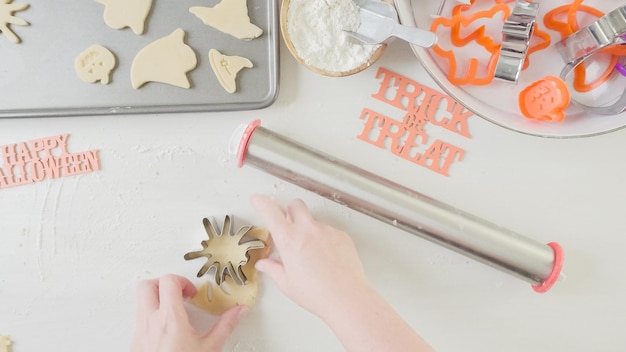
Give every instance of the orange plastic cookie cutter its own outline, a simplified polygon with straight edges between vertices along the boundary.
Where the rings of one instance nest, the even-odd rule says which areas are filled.
[[[554,76],[547,76],[532,83],[520,92],[519,97],[519,107],[522,114],[529,119],[556,122],[561,122],[565,117],[565,109],[570,105],[570,93],[567,85],[560,77]]]
[[[495,17],[502,11],[502,22],[510,16],[511,10],[507,4],[516,0],[495,0],[495,5],[488,10],[478,11],[470,15],[465,15],[464,12],[468,11],[476,0],[472,0],[467,4],[460,4],[453,7],[452,12],[452,17],[448,18],[438,17],[431,23],[431,31],[436,32],[438,26],[450,27],[450,43],[457,47],[462,47],[472,42],[481,46],[489,53],[489,57],[486,61],[484,76],[479,76],[480,62],[477,58],[470,58],[467,63],[467,68],[464,76],[458,76],[459,67],[457,58],[453,50],[445,50],[440,45],[436,45],[432,48],[433,52],[448,61],[450,68],[448,74],[449,81],[456,85],[472,84],[477,85],[487,85],[493,81],[501,44],[493,38],[487,35],[485,25],[480,26],[465,36],[461,35],[461,30],[482,19]],[[523,69],[529,68],[530,56],[536,52],[548,48],[551,42],[551,38],[548,32],[539,29],[535,23],[533,42],[529,48],[524,62]]]
[[[463,15],[460,9],[469,6],[464,4],[455,6],[453,10],[453,16],[450,18],[438,17],[434,19],[431,25],[431,31],[435,32],[439,26],[450,27],[450,39],[452,44],[458,47],[474,42],[483,47],[489,54],[489,58],[486,69],[485,75],[481,77],[478,71],[480,63],[477,58],[469,58],[467,68],[464,76],[458,76],[458,70],[459,70],[456,56],[453,50],[446,50],[437,44],[431,48],[435,53],[448,61],[450,68],[448,74],[448,78],[450,82],[456,85],[472,84],[477,85],[484,85],[488,84],[492,81],[497,61],[500,44],[496,43],[492,38],[485,34],[486,29],[484,25],[480,26],[465,36],[461,36],[461,29],[469,27],[478,20],[496,17],[500,12],[503,22],[510,14],[510,8],[505,4],[498,4],[487,10],[482,11],[478,11],[468,16]]]
[[[541,50],[545,49],[549,47],[551,43],[551,37],[548,32],[541,30],[536,22],[533,31],[533,36],[531,39],[532,42],[534,38],[539,38],[539,41],[534,44],[531,44],[528,50],[528,52],[524,62],[523,69],[524,70],[528,68],[530,64],[530,58],[532,54]]]
[[[559,32],[562,39],[576,32],[580,29],[577,18],[578,12],[584,12],[598,18],[604,16],[603,12],[593,7],[581,4],[583,0],[576,0],[570,5],[563,5],[553,9],[544,16],[544,25],[548,28]],[[587,70],[584,62],[574,68],[574,79],[572,84],[574,89],[579,92],[588,92],[598,87],[607,81],[613,73],[614,68],[618,61],[620,55],[626,55],[626,47],[615,45],[600,52],[603,54],[612,54],[611,59],[605,71],[598,77],[591,82],[587,82]],[[556,19],[558,15],[566,14],[567,22],[562,22]]]
[[[489,51],[495,50],[499,50],[500,44],[486,34],[486,29],[484,25],[480,26],[474,31],[470,32],[470,34],[464,37],[460,34],[463,27],[470,27],[471,24],[485,18],[494,18],[499,11],[503,11],[502,22],[510,15],[511,9],[507,6],[500,6],[506,4],[497,4],[488,10],[478,11],[466,17],[462,12],[467,11],[475,2],[475,0],[470,0],[470,4],[460,4],[453,7],[451,20],[457,18],[461,20],[455,22],[450,26],[451,30],[450,37],[452,44],[458,47],[464,46],[474,41]]]

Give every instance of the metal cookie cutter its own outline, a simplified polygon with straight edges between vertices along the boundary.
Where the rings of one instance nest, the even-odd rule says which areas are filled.
[[[518,81],[529,47],[539,9],[539,4],[522,0],[517,0],[511,14],[504,23],[502,33],[502,43],[498,60],[495,71],[494,77],[503,81],[514,83]]]
[[[615,9],[586,27],[565,38],[556,44],[556,47],[567,64],[562,70],[560,75],[564,80],[574,69],[574,68],[601,50],[610,46],[626,44],[626,5]],[[611,105],[605,106],[591,106],[583,104],[572,99],[572,102],[590,112],[602,115],[613,115],[618,114],[626,110],[626,89],[618,100]]]

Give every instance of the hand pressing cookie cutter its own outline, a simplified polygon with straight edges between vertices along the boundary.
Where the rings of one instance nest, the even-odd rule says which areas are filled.
[[[626,34],[626,5],[617,8],[594,22],[588,26],[563,39],[555,45],[557,49],[566,63],[560,74],[561,79],[565,79],[580,64],[595,54],[604,49],[616,45],[621,45],[626,43],[624,37]],[[626,110],[626,89],[617,101],[608,106],[590,106],[576,101],[572,98],[573,103],[590,112],[601,115],[613,115],[618,114]]]
[[[201,242],[203,249],[199,251],[192,252],[185,254],[184,260],[192,260],[201,257],[206,257],[207,261],[198,272],[197,277],[200,277],[207,273],[211,268],[215,268],[215,283],[219,286],[224,281],[226,276],[230,276],[236,284],[241,286],[245,284],[247,279],[241,267],[249,261],[248,251],[266,247],[262,241],[254,239],[246,242],[242,242],[244,237],[253,226],[247,226],[241,227],[234,235],[231,230],[231,217],[226,215],[221,233],[215,224],[205,217],[202,221],[209,239]]]
[[[499,55],[494,74],[494,78],[507,82],[513,83],[517,83],[525,61],[529,48],[534,29],[535,24],[539,9],[539,3],[529,2],[521,0],[517,0],[510,16],[505,20],[502,32],[502,42]]]

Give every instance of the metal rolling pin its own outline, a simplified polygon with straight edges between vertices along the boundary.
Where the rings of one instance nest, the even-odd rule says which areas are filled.
[[[544,244],[498,226],[350,164],[322,153],[262,127],[258,119],[236,131],[231,142],[231,152],[237,153],[239,166],[249,165],[367,215],[435,243],[531,283],[534,291],[546,293],[559,278],[563,260],[562,248],[556,243]]]

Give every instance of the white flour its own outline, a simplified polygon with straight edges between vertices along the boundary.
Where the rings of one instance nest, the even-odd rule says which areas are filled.
[[[328,71],[335,72],[349,71],[360,66],[368,61],[374,51],[378,49],[379,45],[364,45],[357,43],[346,35],[343,30],[356,30],[360,23],[358,6],[351,0],[291,0],[288,11],[287,22],[287,29],[292,43],[298,54],[308,65]]]

